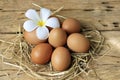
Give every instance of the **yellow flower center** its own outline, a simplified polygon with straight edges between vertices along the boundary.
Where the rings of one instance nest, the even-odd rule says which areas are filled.
[[[36,24],[41,27],[45,25],[45,22],[44,21],[40,21]]]

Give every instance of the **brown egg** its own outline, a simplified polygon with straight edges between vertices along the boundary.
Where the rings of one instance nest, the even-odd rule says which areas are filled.
[[[36,34],[36,30],[35,30],[31,32],[29,32],[25,31],[24,33],[24,37],[27,42],[31,44],[38,44],[42,42],[45,42],[47,40],[41,40],[37,38]]]
[[[51,62],[54,69],[58,71],[63,71],[69,68],[69,67],[71,63],[71,57],[70,53],[67,48],[63,47],[59,47],[55,49],[52,54]]]
[[[50,44],[46,43],[42,43],[38,44],[37,46],[34,46],[36,47],[32,49],[31,55],[31,59],[33,63],[38,64],[44,64],[48,62],[49,60],[50,62],[52,52],[52,48]]]
[[[65,31],[60,28],[56,28],[52,30],[51,31],[49,35],[48,41],[53,47],[57,47],[65,45],[67,40],[67,35]]]
[[[80,26],[80,22],[78,20],[71,18],[69,18],[65,20],[62,25],[62,29],[66,31],[66,32],[70,34],[71,33],[75,33],[80,32],[81,27]]]
[[[80,53],[84,52],[83,53],[88,51],[89,47],[90,49],[90,44],[88,39],[84,36],[82,34],[76,33],[72,33],[74,34],[69,35],[67,40],[67,44],[70,49],[75,52],[82,52]]]

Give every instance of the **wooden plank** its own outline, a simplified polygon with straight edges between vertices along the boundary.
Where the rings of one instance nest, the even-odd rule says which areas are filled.
[[[22,25],[27,18],[25,18],[24,14],[26,10],[30,8],[34,8],[38,10],[40,9],[36,7],[31,4],[32,2],[37,3],[44,6],[49,8],[53,10],[55,10],[62,6],[64,3],[65,7],[64,8],[59,14],[67,17],[71,17],[75,18],[79,20],[86,20],[94,22],[100,22],[97,24],[101,23],[99,24],[101,25],[97,25],[97,29],[100,30],[120,30],[120,1],[118,0],[105,0],[107,1],[101,0],[91,0],[93,1],[86,0],[88,1],[78,0],[74,1],[72,0],[66,1],[60,0],[62,1],[57,1],[39,0],[21,0],[0,0],[0,32],[16,32],[18,31],[18,27],[19,25],[22,26]]]
[[[86,24],[88,20],[88,27],[89,25],[89,24],[93,24],[97,26],[97,29],[102,31],[107,30],[107,31],[110,30],[110,32],[102,32],[106,39],[106,44],[108,44],[111,46],[112,50],[102,58],[101,58],[93,63],[94,66],[93,67],[96,71],[100,78],[104,80],[119,80],[120,78],[120,53],[119,47],[120,45],[120,36],[119,38],[120,32],[118,31],[112,31],[115,30],[120,30],[120,0],[71,0],[67,1],[63,0],[24,0],[0,0],[0,33],[3,32],[10,32],[10,33],[19,31],[18,30],[18,27],[20,24],[21,28],[23,23],[26,19],[27,21],[27,18],[25,18],[24,14],[27,9],[32,8],[39,10],[40,9],[36,7],[31,4],[31,3],[35,3],[40,5],[44,7],[51,8],[49,9],[55,10],[64,5],[64,9],[58,14],[68,17],[72,17],[75,18],[79,20],[85,20],[84,24]],[[16,78],[15,79],[15,75],[11,75],[9,76],[14,78],[12,79],[19,80],[34,80],[23,74]],[[10,40],[8,39],[11,38],[12,38],[16,35],[12,34],[0,34],[0,39]],[[89,76],[84,76],[88,79],[86,80],[98,80],[93,71],[92,71]],[[13,68],[13,67],[5,65],[2,65],[1,60],[0,62],[0,69],[4,69]],[[6,72],[0,71],[0,75],[5,75],[5,73],[12,74],[14,74],[14,72],[10,72],[8,71]],[[5,76],[3,77],[1,77],[0,80],[7,80],[11,78]],[[1,47],[0,45],[0,50],[4,48],[3,45]],[[76,78],[76,80],[81,80],[81,78]]]
[[[75,18],[79,20],[90,21],[89,24],[91,24],[91,22],[96,25],[97,25],[97,29],[100,30],[120,30],[120,12],[118,11],[113,11],[109,12],[105,11],[90,11],[74,10],[63,10],[59,12],[59,16],[60,15],[67,17],[71,17]],[[27,19],[24,15],[25,11],[18,11],[16,12],[0,12],[0,32],[17,32],[18,30],[19,24],[22,28],[22,26],[25,20],[27,20]],[[86,24],[86,23],[87,22],[83,23]]]
[[[23,24],[23,20],[25,19],[20,20],[19,18],[21,17],[18,15],[21,15],[21,13],[15,12],[0,12],[0,32],[14,32],[18,31],[18,28],[20,24]]]
[[[119,55],[120,51],[119,47],[120,45],[120,38],[119,36],[120,32],[118,31],[103,31],[101,32],[103,36],[104,36],[106,41],[105,40],[105,44],[109,44],[111,48],[109,52],[110,53],[108,53],[103,57],[97,60],[92,63],[90,64],[92,64],[92,68],[95,69],[100,78],[102,78],[104,80],[119,80],[120,78],[120,54]],[[9,40],[9,39],[14,37],[16,35],[14,34],[0,34],[0,39]],[[89,79],[87,80],[98,80],[98,78],[96,77],[94,72],[92,70],[88,76],[83,76]],[[31,80],[35,80],[33,79],[28,77],[27,75],[21,74],[22,75],[18,75],[20,76],[15,79],[20,80],[18,79],[22,80],[20,79]],[[14,68],[10,66],[4,65],[4,67],[2,66],[0,66],[0,69],[4,69],[2,68],[6,69],[13,68],[14,70]],[[8,72],[6,73],[12,74],[14,75],[11,75],[9,76],[14,78],[12,79],[16,78],[12,76],[15,76],[14,73],[15,72],[6,71]],[[8,77],[4,77],[6,76],[2,77],[1,76],[0,80],[4,80],[9,78]],[[5,73],[7,72],[2,71],[1,70],[0,75],[6,74]],[[77,80],[81,79],[79,78],[79,77],[75,79]],[[0,49],[4,48],[0,46]],[[1,61],[0,63],[1,63],[0,65],[2,65]]]
[[[116,32],[113,31],[109,32],[102,32],[102,36],[103,34],[106,40],[106,44],[109,44],[111,48],[111,49],[108,54],[107,54],[103,57],[99,59],[96,61],[94,61],[93,65],[94,65],[93,67],[97,74],[101,79],[102,80],[119,80],[120,78],[119,74],[120,76],[120,52],[119,48],[120,44],[120,38],[119,36],[120,32]],[[90,80],[99,80],[95,75],[95,74],[93,70],[87,78]],[[94,77],[93,75],[94,73]]]
[[[101,7],[101,8],[108,5],[111,6],[117,6],[115,7],[119,8],[118,4],[119,6],[120,1],[118,0],[89,0],[91,1],[87,0],[74,0],[76,1],[72,0],[67,1],[63,0],[58,1],[60,0],[0,0],[0,9],[5,10],[25,10],[31,8],[36,8],[30,3],[36,3],[42,6],[47,7],[51,9],[56,9],[64,5],[66,7],[63,9],[87,9],[91,8],[89,9],[93,8],[92,9]],[[118,5],[116,5],[117,3]]]

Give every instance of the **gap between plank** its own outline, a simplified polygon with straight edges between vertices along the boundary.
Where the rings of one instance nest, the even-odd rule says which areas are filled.
[[[23,34],[23,32],[0,32],[0,34],[19,34],[19,33]],[[120,30],[99,30],[97,31],[104,32],[108,32],[117,31],[115,32],[119,31],[120,31]],[[90,31],[92,30],[88,30],[86,31]]]

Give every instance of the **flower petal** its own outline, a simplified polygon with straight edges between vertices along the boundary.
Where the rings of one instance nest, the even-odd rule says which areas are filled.
[[[52,12],[48,9],[46,8],[41,8],[40,12],[40,16],[43,21],[46,21],[48,18],[48,16],[49,18]]]
[[[58,19],[56,17],[52,17],[47,20],[46,25],[52,28],[56,28],[60,27],[60,23]]]
[[[36,32],[38,39],[43,40],[47,39],[49,35],[49,30],[45,27],[38,27],[36,31]]]
[[[26,20],[28,21],[25,21],[24,25],[23,23],[23,27],[26,31],[30,32],[37,28],[36,24],[31,20]]]
[[[31,9],[30,9],[26,11],[25,16],[32,20],[37,21],[41,20],[40,19],[40,18],[37,12],[35,11],[37,10]]]

